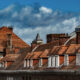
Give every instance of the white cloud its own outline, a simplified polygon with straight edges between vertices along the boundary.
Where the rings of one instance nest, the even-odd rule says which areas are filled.
[[[66,13],[59,11],[53,11],[53,10],[43,6],[39,7],[36,10],[33,5],[33,7],[31,6],[25,6],[11,5],[13,6],[9,6],[8,8],[1,10],[0,11],[0,26],[6,25],[8,26],[13,25],[14,29],[14,32],[24,40],[30,44],[30,43],[35,37],[37,33],[40,33],[41,37],[42,38],[43,38],[46,43],[46,34],[53,33],[66,33],[64,32],[68,33],[67,32],[69,33],[73,31],[74,31],[75,27],[80,24],[80,15],[78,15],[78,14],[74,12],[75,13],[71,12],[73,13],[64,12]]]
[[[43,13],[45,14],[46,13],[52,13],[52,9],[47,8],[43,6],[42,7],[41,6],[39,10]]]

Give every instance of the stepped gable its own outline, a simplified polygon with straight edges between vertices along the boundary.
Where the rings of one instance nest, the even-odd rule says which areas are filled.
[[[40,57],[41,58],[48,58],[48,56],[50,49],[45,49],[45,51],[43,51]]]
[[[80,44],[71,44],[68,48],[66,52],[66,54],[67,54],[71,55],[76,53],[76,51],[80,48]]]
[[[14,33],[12,28],[4,26],[0,28],[0,51],[3,52],[5,50],[3,49],[7,47],[7,35],[10,34],[12,35],[12,47],[17,48],[22,48],[29,47],[29,45],[27,44]]]

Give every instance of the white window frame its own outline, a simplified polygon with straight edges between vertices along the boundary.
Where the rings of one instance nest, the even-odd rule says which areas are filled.
[[[77,53],[76,56],[76,65],[79,66],[80,66],[80,53]]]
[[[33,67],[33,60],[31,58],[30,63],[30,67]]]
[[[55,56],[52,56],[52,67],[56,67],[55,62]]]
[[[5,68],[7,68],[7,61],[5,61]]]
[[[60,66],[59,61],[59,55],[55,55],[55,60],[56,64],[55,62],[55,67],[58,68]]]
[[[41,57],[39,60],[39,67],[42,67],[43,64],[42,59]]]
[[[69,56],[70,55],[66,54],[64,56],[64,66],[68,66],[69,64]]]
[[[51,67],[51,64],[52,60],[51,62],[52,57],[50,56],[48,56],[48,67]]]
[[[29,64],[29,59],[27,59],[27,67],[31,66]]]
[[[24,67],[26,67],[26,60],[24,60]]]

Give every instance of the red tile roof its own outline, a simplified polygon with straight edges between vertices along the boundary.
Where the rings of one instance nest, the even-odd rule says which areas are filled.
[[[66,50],[67,50],[68,46],[66,46],[62,45],[59,50],[56,54],[60,55],[65,54]]]
[[[12,34],[12,45],[13,47],[17,47],[22,48],[29,47],[29,45],[27,44],[21,39],[9,28],[4,26],[5,27],[1,27],[0,30],[0,51],[3,52],[5,50],[3,49],[7,47],[7,34]]]
[[[33,56],[32,54],[31,59],[39,59],[39,55],[40,56],[42,52],[33,52]]]
[[[66,54],[72,54],[76,53],[76,51],[80,48],[80,44],[71,44],[68,48],[66,52]]]
[[[15,61],[16,59],[17,58],[21,55],[19,54],[8,54],[3,58],[2,57],[1,62],[6,61]]]
[[[48,49],[47,49],[41,53],[40,58],[47,58],[50,50]]]

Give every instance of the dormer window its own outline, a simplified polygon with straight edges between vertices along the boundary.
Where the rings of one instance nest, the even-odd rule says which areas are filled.
[[[30,67],[33,67],[33,60],[31,58],[30,63]]]
[[[51,56],[49,56],[48,59],[48,67],[51,67]]]
[[[76,65],[80,66],[80,54],[78,52],[76,55]]]
[[[55,58],[56,62],[55,60],[56,63],[55,64],[56,67],[59,67],[59,55],[56,55]]]
[[[26,60],[24,60],[24,67],[26,67]]]
[[[1,68],[4,67],[4,63],[0,63],[0,66]]]
[[[40,58],[39,61],[39,67],[42,67],[42,58]]]
[[[29,60],[27,60],[27,67],[29,67]]]
[[[66,53],[64,56],[64,65],[67,66],[69,65],[69,57]]]
[[[52,56],[52,67],[53,67],[57,66],[55,64],[55,56]]]

